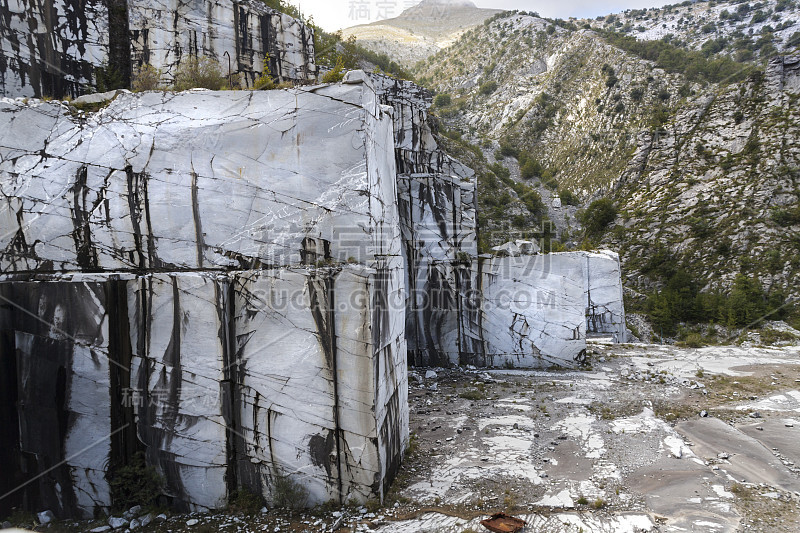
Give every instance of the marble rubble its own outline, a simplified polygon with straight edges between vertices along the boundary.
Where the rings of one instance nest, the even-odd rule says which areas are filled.
[[[232,492],[245,487],[273,502],[283,482],[304,486],[309,504],[383,497],[408,442],[407,365],[572,366],[581,361],[588,333],[625,336],[618,257],[610,252],[536,255],[533,243],[514,244],[519,253],[495,257],[478,255],[474,173],[439,150],[427,114],[431,95],[407,82],[351,71],[343,84],[300,87],[289,90],[119,94],[98,113],[74,116],[63,103],[5,98],[0,101],[0,371],[0,404],[3,426],[15,429],[0,436],[5,490],[45,473],[14,495],[15,504],[52,509],[58,516],[90,516],[114,503],[107,475],[140,451],[164,478],[168,502],[179,511],[223,508]]]
[[[207,57],[219,62],[224,75],[230,74],[233,81],[248,87],[263,70],[266,57],[271,74],[278,80],[313,80],[316,76],[313,30],[301,21],[268,7],[258,0],[206,0],[188,3],[177,0],[87,0],[83,2],[56,0],[45,2],[34,0],[9,0],[2,8],[5,29],[0,36],[0,93],[6,96],[53,97],[76,96],[118,83],[127,86],[140,65],[148,64],[162,71],[162,81],[170,83],[179,65],[188,58]]]

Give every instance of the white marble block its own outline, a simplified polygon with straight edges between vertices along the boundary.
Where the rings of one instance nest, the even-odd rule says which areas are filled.
[[[587,260],[586,272],[587,284],[587,333],[592,334],[600,334],[611,335],[615,342],[627,342],[627,332],[621,278],[621,268],[618,254],[608,250],[601,250],[597,252],[585,253]]]
[[[557,253],[553,254],[489,258],[481,266],[481,283],[483,298],[483,329],[486,366],[538,367],[575,365],[585,350],[586,328],[586,285],[585,272],[586,258],[581,253]]]
[[[262,72],[265,56],[269,56],[270,74],[279,79],[309,80],[315,77],[313,30],[301,21],[275,10],[256,0],[233,1],[229,0],[206,0],[195,5],[173,0],[128,0],[131,53],[134,64],[148,63],[161,70],[166,82],[171,80],[182,61],[189,57],[205,56],[217,60],[226,75],[230,56],[231,72],[236,76],[235,80],[251,84],[255,76]]]
[[[72,117],[62,104],[0,101],[0,190],[4,193],[0,202],[0,266],[4,273],[94,270],[162,270],[247,268],[349,260],[370,264],[376,257],[400,252],[391,117],[381,109],[371,88],[366,84],[255,92],[207,92],[121,94],[106,108],[84,122]]]
[[[148,275],[129,281],[127,302],[131,341],[134,352],[131,367],[130,387],[138,437],[145,449],[148,464],[153,465],[165,480],[165,490],[177,508],[187,511],[199,511],[224,507],[227,503],[228,489],[226,475],[228,463],[227,434],[229,426],[222,388],[228,364],[227,280],[211,274],[180,273]]]
[[[403,323],[403,293],[401,272],[396,263],[377,269],[359,267],[314,270],[294,269],[246,273],[236,278],[236,323],[237,355],[234,375],[238,383],[240,412],[237,475],[243,485],[260,492],[273,502],[281,483],[292,482],[305,488],[310,506],[331,500],[340,503],[353,499],[364,502],[371,497],[382,498],[386,490],[385,481],[393,476],[408,440],[407,380]]]

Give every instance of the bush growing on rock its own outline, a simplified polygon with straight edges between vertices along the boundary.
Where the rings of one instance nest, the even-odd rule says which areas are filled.
[[[593,236],[597,236],[601,235],[617,216],[617,208],[610,199],[605,198],[593,201],[585,210],[580,211],[577,215],[578,219],[584,227],[587,234]]]
[[[481,84],[479,89],[480,93],[484,95],[488,95],[492,93],[496,90],[498,86],[497,82],[493,81],[488,81]]]
[[[194,88],[204,88],[212,90],[220,90],[227,85],[227,81],[217,61],[206,57],[190,58],[183,61],[179,66],[174,76],[173,87],[174,91],[182,91]]]
[[[263,66],[261,74],[255,79],[253,86],[253,90],[268,90],[274,88],[275,84],[270,71],[269,64],[270,58],[268,54],[264,57]]]
[[[446,93],[441,93],[436,96],[434,100],[434,104],[438,107],[446,107],[451,105],[451,96]]]
[[[280,476],[275,479],[272,489],[273,501],[274,506],[281,508],[294,509],[304,508],[308,498],[308,491],[304,486],[296,482],[287,476]]]
[[[132,88],[135,92],[139,92],[157,90],[159,87],[162,74],[162,71],[149,64],[143,64],[137,71],[134,77]]]
[[[334,68],[324,74],[322,78],[322,83],[338,83],[343,79],[344,75],[344,63],[341,57],[337,59],[337,62]]]
[[[579,205],[579,200],[577,196],[573,192],[568,189],[561,189],[558,194],[563,204],[568,205],[575,206]]]
[[[114,469],[109,478],[109,483],[114,509],[119,510],[127,510],[137,505],[145,507],[154,505],[161,494],[164,484],[164,480],[152,466],[147,466],[144,453],[136,452],[128,464]]]

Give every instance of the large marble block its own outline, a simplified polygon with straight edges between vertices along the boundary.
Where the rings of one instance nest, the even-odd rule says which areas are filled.
[[[135,414],[137,435],[146,455],[147,463],[155,467],[165,480],[165,492],[175,508],[188,511],[222,508],[227,504],[228,440],[230,400],[223,392],[227,368],[230,364],[228,319],[229,309],[228,281],[210,274],[182,273],[178,274],[153,274],[128,281],[127,309],[131,342],[134,352],[131,363],[129,398]]]
[[[474,176],[474,171],[457,160],[447,155],[439,146],[435,137],[435,126],[429,119],[428,111],[432,102],[432,93],[410,81],[396,79],[382,74],[370,73],[369,77],[382,104],[393,106],[394,112],[394,132],[396,156],[398,172],[406,174],[419,173],[439,174],[458,177],[463,180],[471,180]]]
[[[391,115],[383,111],[368,84],[257,92],[126,93],[117,97],[107,108],[85,120],[76,119],[60,104],[0,100],[0,228],[0,267],[5,272],[54,272],[58,271],[224,269],[354,260],[367,264],[384,255],[400,254]]]
[[[7,0],[0,9],[3,16],[3,29],[0,33],[0,95],[13,97],[50,95],[56,96],[81,94],[95,83],[95,69],[103,64],[108,58],[108,8],[103,0],[57,0],[50,2],[39,0]]]
[[[9,0],[2,6],[3,30],[0,34],[0,95],[13,97],[74,96],[93,92],[115,81],[125,84],[141,64],[148,63],[161,70],[164,82],[171,82],[177,68],[188,58],[207,57],[217,61],[227,76],[229,67],[232,80],[250,86],[263,69],[264,61],[268,56],[270,72],[275,78],[305,81],[316,79],[317,70],[314,60],[313,29],[301,21],[275,10],[256,0],[195,0],[191,2],[172,0]]]
[[[611,335],[615,342],[626,342],[627,332],[621,278],[621,268],[618,253],[606,250],[596,252],[586,253],[587,305],[587,333],[592,334],[600,334]]]
[[[302,22],[267,6],[256,0],[233,1],[229,0],[210,0],[188,3],[177,0],[129,0],[128,4],[131,54],[135,66],[146,63],[160,69],[167,80],[171,80],[181,61],[188,57],[206,56],[216,59],[227,73],[227,53],[231,60],[231,72],[249,85],[262,70],[267,56],[270,73],[278,79],[309,80],[315,77],[313,29]]]
[[[315,271],[300,269],[252,272],[236,278],[236,325],[237,353],[235,369],[240,409],[237,475],[243,485],[273,500],[282,483],[292,482],[305,487],[311,505],[332,500],[339,503],[352,499],[360,501],[385,494],[387,480],[393,476],[408,438],[408,420],[402,279],[399,265],[389,263],[378,269],[351,266],[340,270],[323,269]]]
[[[4,308],[1,326],[4,341],[0,347],[0,358],[5,374],[0,399],[16,412],[5,415],[15,426],[3,426],[4,446],[11,452],[2,465],[2,476],[14,493],[12,499],[36,509],[49,509],[59,516],[93,517],[96,510],[109,507],[111,500],[106,472],[112,457],[113,437],[127,429],[124,425],[113,426],[109,398],[110,380],[115,362],[109,358],[109,315],[106,308],[107,292],[104,284],[93,282],[38,282],[0,283],[0,295]]]
[[[482,309],[483,319],[482,325],[485,344],[485,365],[518,367],[569,366],[576,364],[585,350],[586,328],[586,280],[585,276],[586,258],[582,253],[557,253],[550,254],[508,257],[497,257],[486,260],[481,266]]]
[[[446,366],[459,361],[459,278],[454,270],[462,263],[468,263],[477,257],[477,244],[475,194],[473,185],[453,177],[431,174],[398,175],[398,201],[401,223],[408,303],[407,308],[406,329],[410,358],[416,366]]]
[[[35,281],[0,281],[0,364],[15,380],[0,380],[4,419],[13,424],[2,436],[9,489],[40,474],[15,501],[37,508],[49,508],[61,516],[91,516],[114,505],[108,483],[117,467],[128,464],[139,451],[164,479],[163,494],[175,510],[198,511],[225,508],[232,493],[245,487],[274,502],[289,481],[302,487],[309,497],[304,505],[384,498],[409,439],[406,348],[404,325],[405,299],[401,257],[389,256],[374,268],[357,265],[228,272],[183,272],[136,275],[114,273],[38,275]]]

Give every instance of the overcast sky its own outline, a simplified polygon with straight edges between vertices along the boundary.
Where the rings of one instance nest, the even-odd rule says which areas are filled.
[[[312,16],[316,24],[329,31],[397,16],[405,9],[416,4],[420,0],[288,0],[300,7],[305,16]],[[627,9],[662,6],[671,3],[678,3],[678,0],[665,1],[657,0],[563,0],[558,2],[533,0],[472,0],[478,7],[513,10],[535,11],[548,18],[593,17],[621,11]]]

